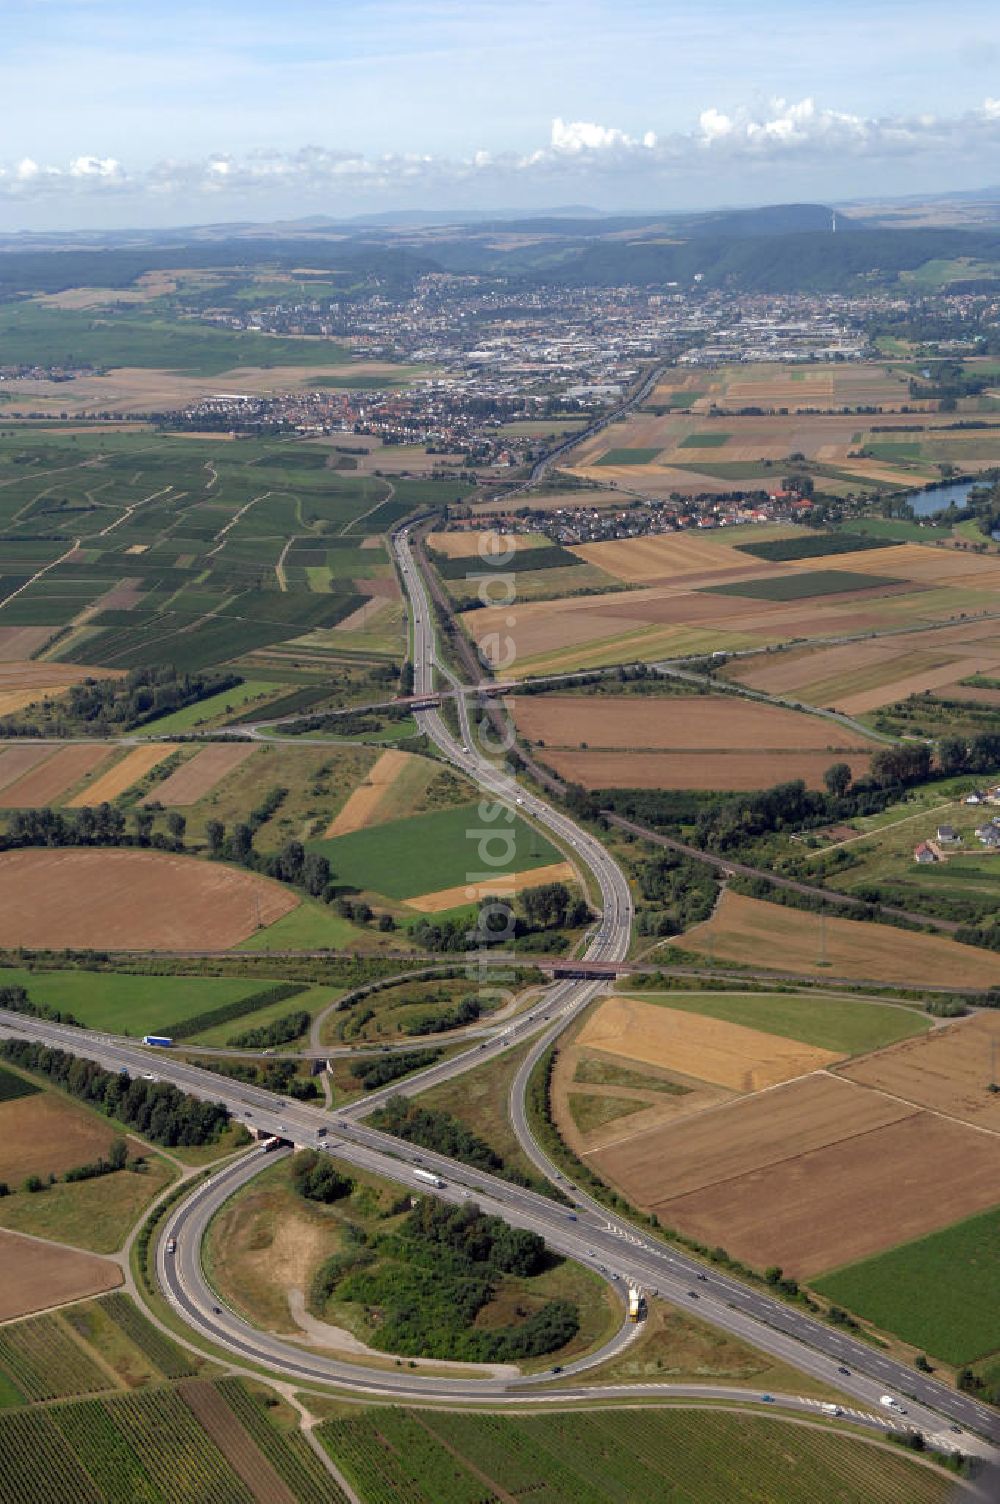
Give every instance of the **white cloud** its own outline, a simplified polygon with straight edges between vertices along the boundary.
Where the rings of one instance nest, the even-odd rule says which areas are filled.
[[[588,151],[604,151],[618,147],[652,149],[657,142],[654,132],[646,132],[639,142],[618,129],[584,121],[566,122],[557,116],[551,123],[550,146],[553,151],[573,153]]]
[[[540,189],[558,180],[621,178],[630,174],[654,183],[730,170],[792,164],[836,169],[846,161],[865,159],[870,163],[909,161],[909,165],[980,163],[984,174],[1000,169],[1000,99],[990,98],[962,116],[902,115],[867,118],[821,106],[810,96],[794,102],[778,98],[755,110],[706,106],[690,131],[659,134],[649,129],[637,135],[592,121],[553,119],[547,144],[525,153],[476,150],[461,158],[415,153],[366,154],[360,151],[311,145],[289,152],[270,147],[240,155],[217,151],[196,159],[163,158],[146,167],[128,167],[113,157],[82,153],[64,165],[46,164],[26,155],[20,162],[0,164],[0,197],[22,201],[59,195],[116,194],[136,200],[175,198],[194,208],[199,197],[250,201],[277,193],[302,200],[327,198],[333,210],[339,195],[388,197],[396,190],[446,194],[476,182],[487,189],[537,180]]]

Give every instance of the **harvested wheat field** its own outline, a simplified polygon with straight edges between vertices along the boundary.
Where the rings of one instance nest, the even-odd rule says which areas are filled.
[[[754,1092],[808,1073],[843,1058],[838,1053],[710,1017],[658,1006],[654,1003],[618,996],[606,999],[584,1025],[575,1043],[632,1061],[642,1062],[738,1091]]]
[[[747,791],[765,789],[784,781],[801,779],[813,789],[823,786],[823,774],[833,761],[847,761],[855,780],[869,770],[870,755],[857,752],[738,752],[673,752],[653,753],[554,751],[545,748],[542,758],[557,774],[588,789],[637,788]]]
[[[279,884],[244,871],[183,856],[138,849],[65,849],[57,850],[22,849],[0,854],[0,946],[36,949],[78,948],[172,950],[229,948],[295,908],[300,901]]]
[[[61,686],[79,682],[86,678],[103,679],[119,677],[118,671],[65,662],[54,663],[7,659],[0,661],[0,694],[9,690],[32,689],[43,691],[50,689],[54,692]]]
[[[118,1287],[123,1281],[121,1269],[114,1261],[31,1238],[0,1229],[0,1323],[38,1311],[105,1293]]]
[[[484,561],[484,567],[495,567],[498,561],[522,550],[546,546],[549,540],[540,533],[523,534],[501,533],[494,529],[464,531],[438,532],[428,535],[427,542],[431,549],[449,558],[459,558]]]
[[[246,761],[257,750],[252,743],[235,743],[218,743],[207,747],[185,762],[149,793],[141,802],[147,804],[155,802],[170,806],[192,805],[213,790],[218,783]]]
[[[134,748],[120,761],[101,775],[85,789],[68,801],[67,808],[93,806],[114,799],[146,775],[149,771],[174,753],[176,749],[168,744],[149,744]]]
[[[413,755],[396,749],[389,749],[382,753],[361,784],[351,794],[340,811],[324,832],[324,838],[331,838],[364,828],[375,821],[379,805],[414,759]]]
[[[76,786],[84,777],[93,772],[111,756],[108,746],[75,744],[63,747],[19,779],[7,786],[2,795],[2,805],[11,808],[38,808],[53,804],[68,790]]]
[[[16,781],[45,758],[51,755],[54,749],[52,744],[23,742],[0,748],[0,791]]]
[[[775,1263],[797,1278],[807,1278],[872,1255],[995,1205],[1000,1177],[1000,1139],[922,1111],[898,1121],[803,1153],[792,1139],[788,1157],[768,1167],[659,1203],[654,1208],[661,1221],[711,1245],[722,1243],[729,1251],[759,1269]],[[718,1112],[738,1134],[737,1105]]]
[[[1000,1134],[1000,1093],[989,1091],[990,1083],[998,1078],[995,1061],[1000,1052],[1000,1015],[985,1011],[951,1023],[923,1037],[896,1044],[843,1068],[842,1074],[859,1084],[880,1089],[912,1103]]]
[[[718,1185],[730,1184],[746,1175],[782,1162],[792,1153],[805,1153],[913,1116],[918,1110],[877,1093],[856,1088],[832,1075],[817,1073],[755,1096],[727,1102],[666,1129],[635,1136],[600,1154],[599,1165],[615,1182],[652,1205]]]
[[[691,576],[711,575],[721,571],[744,571],[749,575],[764,576],[781,572],[766,561],[738,551],[734,543],[788,536],[793,529],[777,526],[770,528],[746,529],[723,541],[720,536],[688,533],[656,535],[579,545],[571,549],[579,558],[628,583],[674,580],[686,583]]]
[[[950,585],[956,583],[975,583],[985,588],[1000,588],[1000,559],[993,555],[978,555],[945,547],[931,547],[916,543],[900,543],[888,547],[841,554],[836,557],[836,569],[908,580],[927,585]],[[814,559],[788,561],[791,569],[807,569],[817,567]]]
[[[941,937],[905,931],[878,924],[818,915],[725,891],[712,919],[685,932],[683,939],[684,948],[753,967],[815,975],[911,984],[916,980],[932,985],[981,988],[1000,983],[1000,958],[988,952]]]
[[[440,913],[472,903],[489,896],[509,897],[522,891],[554,882],[575,882],[577,874],[570,862],[560,862],[518,873],[500,873],[494,878],[427,893],[405,900],[405,906],[426,913]]]

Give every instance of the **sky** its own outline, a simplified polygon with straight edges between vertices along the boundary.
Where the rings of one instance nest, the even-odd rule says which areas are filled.
[[[682,209],[795,200],[825,202],[982,187],[1000,182],[1000,5],[994,0],[835,0],[348,0],[0,0],[0,231],[138,227],[423,209],[538,209],[579,203],[610,210]]]

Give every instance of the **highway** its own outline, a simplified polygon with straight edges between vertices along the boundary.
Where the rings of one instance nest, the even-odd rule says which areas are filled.
[[[664,1298],[850,1396],[872,1424],[893,1422],[877,1403],[884,1392],[899,1397],[905,1411],[895,1422],[914,1425],[939,1444],[984,1450],[968,1432],[974,1431],[1000,1446],[1000,1415],[834,1328],[816,1322],[800,1310],[693,1261],[680,1252],[592,1207],[560,1176],[562,1187],[576,1203],[572,1208],[350,1120],[344,1112],[330,1113],[208,1072],[165,1051],[155,1053],[130,1040],[0,1011],[0,1037],[28,1037],[137,1076],[149,1071],[204,1100],[223,1101],[235,1119],[257,1129],[334,1155],[337,1159],[424,1191],[412,1172],[418,1167],[438,1175],[446,1183],[432,1193],[453,1201],[472,1200],[511,1223],[540,1233],[551,1248],[590,1267],[623,1293],[628,1282]],[[235,1190],[269,1164],[272,1157],[256,1149],[219,1170],[167,1215],[157,1247],[158,1269],[168,1296],[182,1318],[212,1343],[285,1374],[346,1383],[357,1392],[415,1399],[444,1394],[457,1399],[510,1403],[534,1397],[551,1374],[515,1380],[441,1379],[417,1370],[375,1369],[327,1358],[255,1328],[225,1306],[211,1290],[201,1266],[201,1239],[210,1219]],[[567,1379],[613,1354],[628,1338],[621,1330],[607,1347],[576,1364],[568,1364],[559,1379],[560,1399]],[[589,1383],[586,1394],[595,1399],[628,1395],[632,1387]],[[635,1385],[635,1392],[673,1394],[673,1385]],[[177,1256],[166,1252],[168,1238],[177,1238]],[[961,1426],[961,1440],[950,1427]]]
[[[556,983],[502,1031],[450,1059],[333,1113],[210,1073],[166,1051],[153,1052],[130,1040],[0,1011],[0,1036],[31,1038],[97,1061],[107,1069],[154,1073],[200,1098],[223,1102],[237,1121],[420,1189],[414,1168],[430,1171],[445,1183],[433,1193],[454,1201],[470,1199],[513,1224],[540,1233],[552,1249],[591,1268],[623,1292],[628,1282],[664,1298],[853,1398],[870,1424],[891,1424],[894,1416],[878,1406],[881,1394],[896,1395],[905,1413],[895,1416],[940,1445],[985,1450],[973,1437],[954,1435],[958,1426],[1000,1445],[1000,1414],[863,1342],[754,1286],[730,1278],[619,1220],[568,1182],[533,1142],[524,1111],[524,1088],[531,1064],[607,982],[568,980]],[[160,1278],[179,1315],[214,1344],[291,1376],[333,1378],[362,1393],[391,1393],[395,1398],[439,1396],[504,1403],[533,1397],[548,1374],[529,1379],[437,1378],[418,1369],[368,1368],[322,1356],[255,1329],[221,1304],[208,1285],[201,1266],[201,1239],[210,1219],[233,1191],[271,1161],[259,1149],[218,1172],[167,1216],[157,1251]],[[460,1074],[531,1038],[532,1046],[515,1080],[511,1101],[512,1124],[535,1164],[570,1197],[571,1207],[372,1129],[358,1120],[390,1095],[418,1090]],[[453,738],[436,710],[416,712],[422,727],[442,752],[493,797],[479,805],[484,829],[501,828],[516,812],[539,823],[594,873],[603,909],[586,947],[586,959],[621,961],[629,947],[633,904],[624,875],[602,844],[478,752],[472,738],[464,695],[458,696],[463,742]],[[419,694],[432,694],[436,672],[433,621],[425,585],[412,559],[406,527],[394,536],[397,561],[412,605],[415,685]],[[564,1380],[607,1357],[629,1339],[625,1328],[599,1353],[565,1368],[551,1397],[569,1398]],[[671,1385],[591,1385],[584,1392],[593,1400],[676,1390]],[[177,1256],[165,1251],[170,1236],[177,1237]],[[724,1385],[711,1394],[733,1397]],[[470,872],[482,865],[470,853]]]

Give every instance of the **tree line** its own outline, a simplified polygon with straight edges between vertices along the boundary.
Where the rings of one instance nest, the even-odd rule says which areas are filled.
[[[241,685],[245,680],[236,672],[181,673],[172,665],[133,668],[124,678],[86,679],[71,688],[68,701],[68,716],[100,734],[112,729],[127,730],[146,724],[197,702]]]
[[[0,1043],[0,1055],[15,1065],[48,1078],[62,1090],[120,1122],[155,1143],[168,1147],[214,1144],[229,1123],[229,1113],[224,1104],[203,1102],[166,1083],[131,1077],[127,1072],[114,1073],[65,1051],[25,1040],[6,1040]]]

